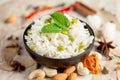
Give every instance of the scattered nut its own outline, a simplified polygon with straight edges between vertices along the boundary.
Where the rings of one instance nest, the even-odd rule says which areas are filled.
[[[60,73],[56,75],[53,77],[53,80],[66,80],[68,76],[66,73]]]
[[[35,70],[34,71],[30,73],[29,78],[30,80],[37,77],[41,77],[44,78],[45,76],[45,72],[43,70],[39,69]]]
[[[120,61],[116,63],[118,64],[116,65],[120,65]]]
[[[7,71],[12,71],[13,69],[14,68],[6,64],[1,64],[0,67],[0,69]]]
[[[5,22],[8,23],[12,23],[16,21],[17,20],[17,16],[15,15],[10,16]]]
[[[79,75],[88,75],[90,73],[88,69],[88,68],[83,67],[83,63],[81,62],[79,63],[78,63],[77,67],[77,71]]]
[[[84,68],[83,67],[83,63],[81,62],[80,61],[77,65],[77,70],[80,69]]]
[[[41,77],[37,77],[36,80],[45,80],[45,79]]]
[[[7,64],[11,64],[10,63],[13,59],[15,57],[16,53],[17,52],[15,48],[5,48],[3,51],[3,59]]]
[[[18,43],[17,45],[16,41],[13,40],[12,39],[6,47],[7,48],[14,48],[18,47]]]
[[[79,75],[88,75],[90,73],[88,69],[89,68],[82,68],[84,69],[80,70],[77,71]]]
[[[120,71],[120,65],[117,65],[117,69],[119,69]]]
[[[77,74],[75,73],[71,73],[68,77],[68,79],[66,80],[77,80]]]
[[[64,70],[64,73],[70,74],[74,72],[76,69],[76,67],[74,66],[72,66]]]
[[[100,60],[102,59],[102,55],[98,52],[91,52],[90,55],[94,55],[95,56]]]
[[[48,77],[52,77],[56,75],[57,74],[57,70],[56,69],[52,69],[47,67],[44,67],[43,69]]]

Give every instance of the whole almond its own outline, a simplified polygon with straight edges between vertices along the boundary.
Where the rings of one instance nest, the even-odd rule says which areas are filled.
[[[56,75],[53,77],[53,80],[66,80],[68,76],[66,73],[60,73]]]
[[[74,72],[76,69],[76,67],[74,66],[72,66],[64,70],[64,73],[70,74]]]
[[[68,79],[66,80],[77,80],[77,74],[75,73],[71,73],[68,77]]]
[[[6,23],[12,23],[16,21],[17,20],[17,16],[15,15],[13,15],[9,17],[6,21]]]
[[[45,79],[41,77],[37,77],[36,80],[45,80]]]

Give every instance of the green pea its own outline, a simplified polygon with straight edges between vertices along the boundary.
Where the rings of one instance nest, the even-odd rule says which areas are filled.
[[[64,50],[64,46],[60,45],[56,48],[60,51],[63,51]]]
[[[70,24],[71,26],[79,21],[78,18],[72,18],[72,20]]]
[[[71,40],[72,42],[76,39],[72,36],[69,36],[69,40]]]
[[[60,33],[67,35],[68,33],[68,31],[66,30],[64,30]]]
[[[82,42],[79,46],[79,49],[80,51],[84,49],[85,47],[83,43]]]
[[[31,30],[28,30],[27,33],[28,36],[32,34]]]
[[[30,45],[30,47],[29,45],[30,49],[34,50],[36,46],[34,45]]]
[[[45,23],[51,23],[52,22],[52,18],[49,18],[45,20]]]

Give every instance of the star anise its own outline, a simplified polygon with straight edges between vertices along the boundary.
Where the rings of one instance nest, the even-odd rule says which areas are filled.
[[[25,66],[23,66],[20,62],[16,61],[13,61],[11,65],[9,65],[13,67],[13,71],[17,71],[20,72],[25,70]]]
[[[103,41],[96,41],[100,44],[97,48],[99,52],[100,50],[100,53],[106,56],[109,56],[110,48],[113,49],[116,47],[112,45],[112,41],[106,42],[106,40],[104,38]]]

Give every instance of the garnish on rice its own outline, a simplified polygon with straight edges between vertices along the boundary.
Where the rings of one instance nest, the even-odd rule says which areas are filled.
[[[55,12],[49,15],[43,16],[42,15],[41,19],[36,20],[35,19],[34,24],[31,25],[31,29],[29,29],[26,36],[25,37],[27,45],[31,48],[30,49],[34,51],[38,54],[42,56],[44,56],[52,58],[60,58],[60,59],[64,58],[68,58],[73,57],[80,54],[85,51],[86,48],[93,42],[94,36],[90,34],[88,28],[83,27],[86,26],[86,23],[79,21],[79,19],[69,16],[69,15],[58,12]]]

